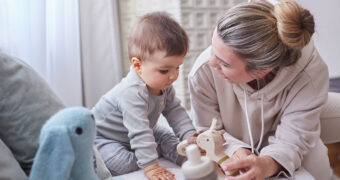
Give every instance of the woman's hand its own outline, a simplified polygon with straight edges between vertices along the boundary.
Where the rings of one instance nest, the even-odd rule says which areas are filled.
[[[233,161],[234,160],[238,160],[243,159],[252,154],[254,154],[248,149],[244,148],[240,148],[236,150],[232,156]]]
[[[276,161],[269,156],[256,156],[255,154],[251,154],[246,157],[241,159],[239,159],[235,160],[222,167],[224,171],[232,171],[246,169],[248,170],[239,175],[234,177],[230,176],[225,179],[230,180],[262,180],[268,177],[272,176],[280,171],[282,168]]]
[[[239,160],[247,158],[249,155],[253,154],[249,149],[243,148],[238,148],[240,149],[236,150],[232,156],[232,158],[235,162],[235,160]],[[249,170],[248,168],[241,168],[243,169],[239,169],[239,170],[241,173],[245,172]]]

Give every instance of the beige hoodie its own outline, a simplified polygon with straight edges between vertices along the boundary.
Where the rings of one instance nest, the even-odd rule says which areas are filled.
[[[189,86],[191,98],[192,117],[195,125],[198,131],[208,129],[210,125],[212,118],[216,117],[218,121],[217,128],[226,130],[225,139],[227,140],[226,151],[230,156],[240,147],[254,148],[261,155],[269,155],[285,168],[290,177],[295,170],[301,166],[302,159],[311,147],[314,147],[320,136],[320,112],[321,108],[326,101],[329,83],[328,69],[315,48],[312,41],[302,50],[302,55],[296,64],[279,69],[274,79],[268,84],[258,91],[253,89],[246,84],[231,84],[220,75],[213,67],[209,66],[208,61],[211,56],[211,47],[208,47],[197,59],[189,75]],[[263,110],[263,119],[260,111]],[[263,130],[263,136],[261,136],[261,130]]]

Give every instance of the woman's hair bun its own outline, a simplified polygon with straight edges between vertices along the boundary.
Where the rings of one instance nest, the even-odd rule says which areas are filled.
[[[303,48],[304,46],[308,44],[314,32],[314,27],[315,25],[313,17],[309,11],[299,6],[295,0],[284,0],[277,3],[274,7],[274,14],[277,20],[277,26],[279,35],[282,41],[288,46],[294,49],[299,50]]]

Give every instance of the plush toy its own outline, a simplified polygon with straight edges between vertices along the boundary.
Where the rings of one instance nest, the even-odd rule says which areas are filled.
[[[29,179],[34,180],[99,180],[99,179],[95,172],[93,160],[94,160],[93,153],[93,144],[95,136],[95,123],[92,115],[89,110],[79,107],[72,108],[67,108],[58,112],[50,118],[42,128],[40,136],[40,145],[35,157]]]

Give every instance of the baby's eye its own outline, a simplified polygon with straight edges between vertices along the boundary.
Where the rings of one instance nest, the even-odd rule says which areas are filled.
[[[158,71],[162,74],[166,74],[170,71],[166,70],[160,70]]]

